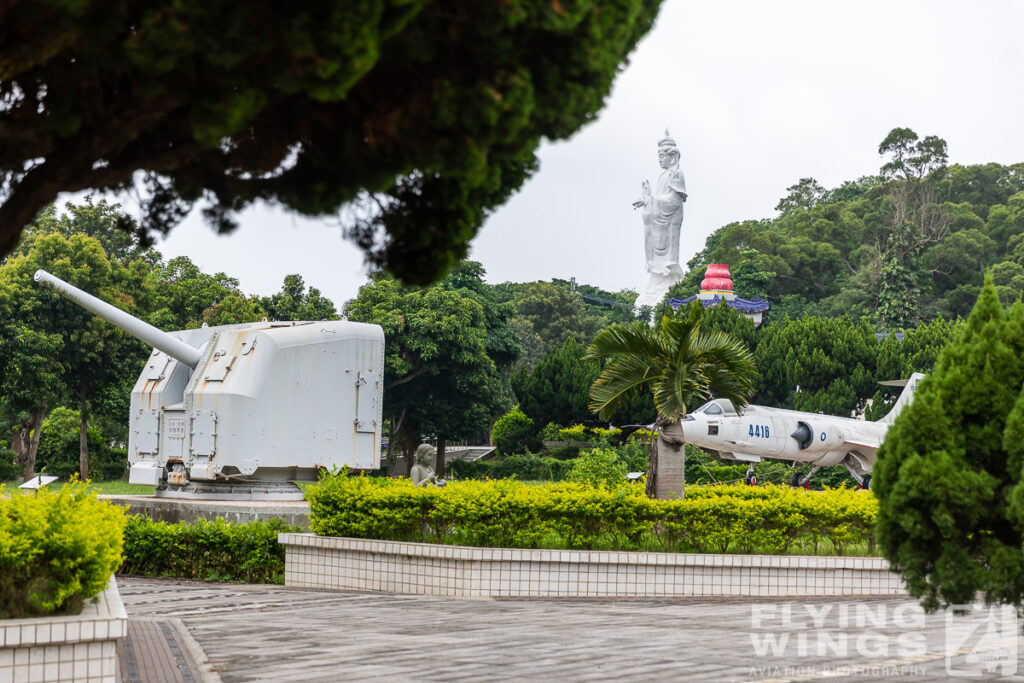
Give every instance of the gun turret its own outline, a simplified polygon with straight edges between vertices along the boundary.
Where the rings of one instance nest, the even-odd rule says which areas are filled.
[[[195,369],[200,363],[202,356],[199,350],[171,335],[67,283],[44,270],[40,269],[34,275],[35,281],[50,288],[129,334],[185,364]]]
[[[345,467],[368,470],[379,467],[382,420],[382,380],[384,372],[384,334],[380,326],[344,321],[251,322],[164,332],[39,269],[34,279],[130,334],[155,347],[137,379],[131,395],[128,444],[129,483],[157,485],[157,496],[198,498],[302,500],[303,494],[293,481],[315,481],[321,471]]]

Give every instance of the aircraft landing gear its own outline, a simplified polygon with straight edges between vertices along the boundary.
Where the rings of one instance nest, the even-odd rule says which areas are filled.
[[[791,481],[791,486],[795,488],[800,487],[804,488],[806,490],[810,490],[810,478],[819,471],[820,466],[812,466],[811,470],[806,475],[802,475],[798,472],[795,472]]]
[[[871,475],[865,472],[864,460],[855,452],[852,452],[846,456],[841,464],[845,466],[854,480],[859,484],[859,490],[865,490],[870,488]]]
[[[757,478],[754,472],[754,465],[750,464],[746,473],[744,477],[744,484],[751,486],[757,486]]]

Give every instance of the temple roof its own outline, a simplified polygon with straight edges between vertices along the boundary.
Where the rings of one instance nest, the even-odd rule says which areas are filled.
[[[728,298],[715,295],[715,296],[701,299],[705,308],[716,305],[724,301],[732,308],[743,313],[754,313],[767,311],[770,303],[759,298],[748,300],[737,297]],[[682,306],[686,306],[699,297],[696,294],[684,299],[669,299],[668,303],[673,309],[677,310]]]

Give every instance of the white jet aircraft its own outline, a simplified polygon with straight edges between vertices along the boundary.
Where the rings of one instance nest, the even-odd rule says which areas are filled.
[[[888,414],[876,422],[753,405],[749,405],[739,413],[728,399],[713,399],[682,419],[681,425],[685,441],[705,449],[715,451],[724,459],[750,462],[747,479],[753,478],[753,464],[765,458],[793,461],[793,467],[809,463],[813,467],[807,475],[793,474],[792,486],[801,486],[822,467],[843,464],[864,488],[868,489],[877,451],[889,427],[903,408],[908,405],[923,374],[915,372],[909,379],[881,383],[890,386],[905,386],[903,391]]]

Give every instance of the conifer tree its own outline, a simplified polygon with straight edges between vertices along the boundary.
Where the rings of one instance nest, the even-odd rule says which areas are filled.
[[[926,609],[973,601],[979,591],[989,601],[1021,605],[1024,594],[1024,553],[1022,549],[1021,486],[1022,436],[1024,432],[1024,399],[1020,398],[1024,375],[1024,310],[1018,302],[1007,315],[1001,307],[990,276],[965,326],[942,352],[933,373],[920,383],[914,402],[896,420],[880,450],[873,487],[881,502],[877,527],[879,547],[904,578],[911,595],[921,598]]]
[[[590,387],[597,378],[601,369],[597,362],[586,360],[586,347],[570,336],[560,347],[548,352],[530,374],[522,370],[513,377],[512,385],[523,412],[541,426],[552,422],[561,425],[580,423],[592,418],[588,405]]]

